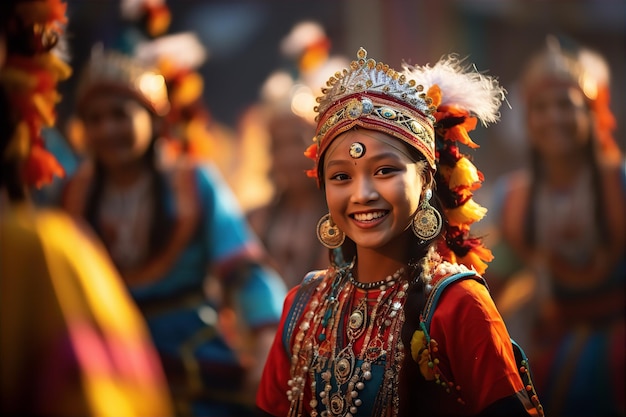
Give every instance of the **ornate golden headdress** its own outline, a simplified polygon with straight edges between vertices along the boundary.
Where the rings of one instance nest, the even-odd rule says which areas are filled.
[[[167,114],[170,108],[165,80],[163,76],[156,69],[145,66],[136,59],[123,53],[112,50],[105,50],[99,45],[92,50],[91,56],[82,73],[79,82],[76,95],[77,107],[80,111],[81,105],[95,92],[104,90],[117,91],[129,94],[142,103],[154,113],[161,116]]]
[[[465,155],[460,152],[459,143],[473,148],[478,147],[469,137],[468,132],[474,129],[479,119],[485,125],[499,120],[498,110],[504,98],[505,91],[494,78],[477,72],[473,67],[463,66],[461,61],[455,54],[444,57],[433,66],[411,66],[404,64],[402,72],[395,71],[387,65],[368,58],[365,49],[360,48],[355,59],[348,68],[330,78],[318,99],[316,137],[304,154],[315,161],[315,167],[307,173],[318,180],[320,165],[325,151],[336,136],[356,126],[382,131],[401,140],[419,151],[435,171],[436,191],[443,205],[447,221],[438,249],[445,260],[464,264],[483,273],[492,257],[491,252],[483,246],[480,239],[470,236],[470,225],[486,215],[486,210],[472,200],[473,192],[480,187],[483,176]]]
[[[59,0],[24,0],[5,3],[2,8],[3,32],[6,37],[7,55],[5,64],[0,70],[0,80],[15,111],[15,116],[19,121],[5,153],[2,157],[21,161],[25,184],[39,187],[52,181],[55,175],[60,177],[64,176],[64,170],[53,155],[46,150],[41,131],[42,127],[50,127],[54,125],[56,117],[55,107],[60,99],[57,89],[58,82],[67,79],[71,74],[71,67],[55,54],[54,49],[63,34],[66,21],[66,4]]]
[[[350,68],[337,73],[327,81],[327,88],[322,89],[323,96],[317,99],[319,106],[315,107],[317,127],[315,139],[316,145],[316,157],[317,161],[337,135],[357,125],[366,128],[381,130],[406,142],[415,147],[425,156],[431,167],[435,168],[435,152],[433,126],[435,120],[431,113],[436,109],[431,106],[432,101],[424,92],[424,87],[413,80],[407,80],[406,76],[392,69],[387,65],[367,58],[367,51],[361,47],[357,53],[357,60],[352,62]]]

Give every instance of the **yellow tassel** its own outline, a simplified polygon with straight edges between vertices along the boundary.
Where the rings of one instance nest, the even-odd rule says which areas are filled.
[[[459,187],[471,187],[480,182],[480,178],[477,169],[468,158],[462,157],[457,161],[456,165],[451,171],[449,179],[449,188],[453,190]]]
[[[435,371],[430,365],[432,361],[424,332],[422,330],[418,330],[413,333],[410,345],[411,345],[411,353],[413,360],[417,362],[419,366],[421,374],[423,375],[425,379],[430,381],[435,379]]]
[[[72,69],[70,65],[69,65],[56,55],[53,53],[48,53],[35,57],[36,61],[45,68],[50,71],[60,80],[64,80],[70,77],[72,73]]]
[[[483,218],[487,214],[487,209],[481,206],[472,199],[469,199],[466,203],[456,208],[447,210],[446,212],[449,222],[452,226],[460,226],[473,223]]]
[[[34,94],[32,97],[32,101],[43,121],[46,126],[50,126],[54,125],[55,119],[54,105],[58,96],[55,94],[50,97],[46,97],[41,94]]]

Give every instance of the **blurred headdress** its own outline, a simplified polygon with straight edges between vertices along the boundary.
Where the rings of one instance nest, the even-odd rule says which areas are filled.
[[[96,45],[92,50],[90,58],[82,72],[78,85],[76,95],[77,107],[80,111],[82,103],[86,102],[95,93],[99,91],[116,91],[124,94],[128,94],[139,101],[155,114],[163,116],[169,111],[169,102],[164,77],[155,69],[144,65],[135,58],[114,50],[106,50],[100,45]]]
[[[402,73],[392,69],[387,65],[367,57],[366,49],[360,48],[355,61],[347,68],[330,78],[317,101],[317,129],[314,143],[304,153],[315,161],[315,167],[307,173],[320,182],[319,174],[321,161],[325,151],[336,136],[356,126],[385,132],[419,151],[435,172],[436,191],[443,205],[447,220],[439,250],[445,260],[464,264],[483,273],[492,257],[491,252],[483,246],[480,239],[470,236],[470,225],[485,216],[486,210],[472,200],[473,192],[480,187],[484,176],[459,149],[458,143],[474,148],[478,147],[467,134],[474,129],[479,119],[485,125],[499,120],[498,111],[506,93],[495,78],[478,73],[473,67],[463,66],[462,61],[455,55],[444,57],[433,66],[411,66],[404,64]]]
[[[546,39],[545,47],[531,58],[523,73],[521,81],[524,97],[527,102],[533,94],[544,86],[557,83],[575,86],[582,91],[596,119],[596,135],[603,155],[612,160],[621,161],[621,153],[613,137],[613,133],[616,128],[616,120],[610,108],[610,70],[607,62],[600,54],[593,50],[575,45],[569,47],[557,37],[550,34]]]
[[[144,24],[144,29],[149,36],[154,37],[161,35],[167,31],[171,22],[171,14],[169,9],[164,0],[121,0],[120,7],[122,17],[130,21],[140,21]]]
[[[284,68],[274,71],[265,81],[261,90],[261,98],[264,103],[275,108],[292,112],[312,123],[316,115],[313,109],[315,105],[316,89],[340,68],[349,65],[350,60],[342,56],[331,54],[332,43],[321,24],[311,20],[305,20],[295,24],[287,35],[281,40],[280,47],[281,55],[290,61],[289,68]]]
[[[15,0],[2,4],[2,31],[6,38],[7,50],[6,62],[0,70],[0,80],[14,109],[13,117],[17,120],[17,127],[2,158],[21,161],[22,174],[27,185],[39,187],[51,182],[55,175],[60,177],[64,176],[64,170],[53,155],[46,150],[41,131],[42,127],[50,127],[54,125],[56,117],[55,107],[60,98],[57,88],[58,82],[67,79],[71,74],[71,68],[57,54],[56,48],[64,32],[66,5],[62,0]]]
[[[204,79],[198,68],[206,61],[209,54],[199,38],[193,32],[181,32],[173,34],[166,34],[155,39],[138,43],[135,49],[135,56],[142,62],[148,65],[156,67],[165,78],[170,104],[170,110],[167,116],[167,131],[166,152],[172,157],[183,154],[202,160],[216,158],[215,144],[217,131],[211,131],[212,126],[211,113],[203,101],[204,85]]]

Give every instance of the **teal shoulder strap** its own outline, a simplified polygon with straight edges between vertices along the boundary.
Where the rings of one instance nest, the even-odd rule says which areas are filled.
[[[284,348],[288,355],[291,356],[291,346],[290,341],[296,325],[306,306],[311,295],[319,283],[325,275],[328,270],[317,270],[307,273],[295,295],[293,302],[285,319],[282,337]]]
[[[461,280],[471,278],[476,280],[487,286],[486,281],[474,271],[468,271],[451,275],[438,281],[432,288],[427,296],[427,298],[422,315],[422,320],[425,325],[427,330],[429,330],[431,321],[436,307],[442,294],[447,287],[453,283]]]

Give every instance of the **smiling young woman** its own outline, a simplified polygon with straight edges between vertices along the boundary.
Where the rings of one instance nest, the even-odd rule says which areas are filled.
[[[485,124],[496,121],[504,91],[493,78],[465,69],[454,55],[443,59],[434,66],[405,67],[402,74],[368,57],[362,48],[349,68],[331,78],[318,101],[316,137],[306,154],[316,162],[314,168],[308,172],[325,192],[329,212],[319,220],[317,234],[322,244],[331,250],[329,269],[311,272],[286,298],[283,314],[257,395],[257,407],[264,416],[402,416],[539,415],[543,414],[524,363],[519,363],[506,328],[481,277],[492,254],[469,234],[470,224],[480,219],[486,211],[472,200],[472,191],[479,187],[482,176],[459,151],[458,143],[475,146],[467,134],[480,119]]]

